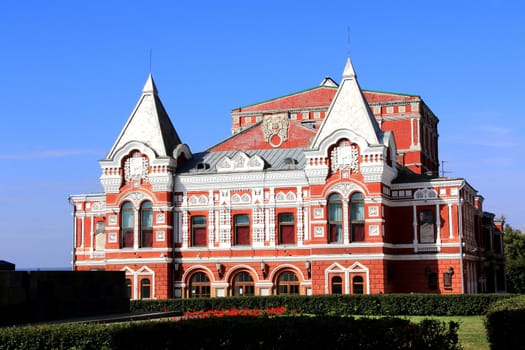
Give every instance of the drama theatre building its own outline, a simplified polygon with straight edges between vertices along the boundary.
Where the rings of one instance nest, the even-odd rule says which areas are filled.
[[[325,294],[424,293],[472,293],[504,290],[501,222],[494,222],[494,215],[482,211],[483,198],[465,179],[439,176],[438,119],[419,96],[361,90],[351,62],[348,58],[340,84],[327,77],[316,87],[232,110],[232,136],[204,151],[194,153],[178,134],[161,102],[151,74],[147,80],[139,100],[109,152],[100,162],[102,193],[69,196],[74,209],[73,270],[124,270],[131,299],[145,299],[290,294],[312,295]]]

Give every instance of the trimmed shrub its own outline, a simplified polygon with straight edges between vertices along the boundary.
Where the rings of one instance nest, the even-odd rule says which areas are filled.
[[[493,304],[489,309],[487,313],[486,326],[489,342],[492,350],[505,349],[519,349],[523,348],[523,340],[520,336],[525,327],[525,295],[521,295],[512,298],[501,300]]]
[[[322,316],[316,317],[229,317],[182,321],[178,322],[156,321],[114,324],[107,325],[97,324],[88,325],[84,324],[52,325],[33,327],[6,328],[0,329],[0,349],[118,349],[288,349],[292,348],[313,349],[321,348],[326,349],[420,349],[451,350],[460,349],[457,336],[458,324],[453,322],[446,324],[430,319],[417,324],[398,318],[383,318],[377,319]]]
[[[157,300],[143,300],[131,301],[131,310],[143,312],[178,311],[197,311],[237,309],[262,309],[285,306],[288,313],[297,314],[320,315],[379,315],[385,316],[408,315],[434,316],[469,315],[484,315],[491,304],[502,299],[507,299],[511,295],[501,294],[476,294],[454,295],[420,294],[378,294],[376,295],[326,295],[304,296],[269,296],[179,299]]]

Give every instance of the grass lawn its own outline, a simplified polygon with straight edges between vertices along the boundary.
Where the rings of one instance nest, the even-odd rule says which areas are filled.
[[[426,318],[429,319],[434,319],[443,322],[455,321],[459,323],[459,328],[458,333],[459,341],[464,350],[488,350],[490,349],[486,334],[486,330],[484,324],[485,316],[427,316],[429,317],[421,316],[399,316],[402,318],[406,317],[413,322],[417,322]]]

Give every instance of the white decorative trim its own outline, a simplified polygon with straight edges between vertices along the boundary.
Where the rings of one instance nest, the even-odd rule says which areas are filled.
[[[379,236],[380,234],[379,225],[370,225],[369,228],[369,236]]]
[[[93,203],[92,210],[92,211],[97,212],[105,211],[105,202],[101,201],[100,201]]]
[[[109,215],[108,218],[108,224],[111,225],[116,225],[117,223],[117,216],[115,215]]]
[[[346,182],[344,183],[340,183],[333,186],[328,190],[328,193],[333,192],[337,192],[341,194],[344,198],[348,197],[350,193],[355,192],[359,192],[364,193],[363,189],[354,183],[350,182]]]
[[[414,194],[414,199],[419,200],[437,199],[438,198],[438,194],[436,190],[428,188],[422,188],[417,190]]]
[[[232,172],[255,171],[262,171],[265,165],[264,161],[260,156],[256,155],[249,157],[246,153],[239,151],[232,158],[225,156],[218,162],[216,166],[217,172]]]
[[[109,232],[108,235],[108,239],[107,237],[108,243],[116,243],[117,241],[117,233],[115,232]]]
[[[204,195],[197,196],[193,195],[189,197],[188,204],[188,205],[192,206],[201,205],[207,205],[208,203],[208,197]]]
[[[132,201],[136,209],[140,208],[139,207],[140,202],[144,200],[145,199],[151,200],[151,198],[149,196],[142,192],[131,192],[123,198],[121,202],[128,200]]]
[[[163,231],[157,231],[156,234],[156,241],[158,242],[165,241],[165,232]]]
[[[289,193],[278,192],[276,196],[275,197],[276,202],[292,201],[296,201],[297,199],[296,194],[291,191],[287,192]]]
[[[378,206],[374,206],[376,205],[372,206],[369,206],[368,209],[368,216],[371,217],[378,217],[379,215]]]

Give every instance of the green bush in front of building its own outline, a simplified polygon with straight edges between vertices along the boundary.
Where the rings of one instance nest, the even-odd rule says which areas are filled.
[[[520,336],[521,332],[525,329],[525,295],[520,295],[512,298],[508,298],[497,302],[492,305],[487,312],[486,327],[490,345],[492,350],[507,349],[523,349],[523,340]]]
[[[401,315],[438,316],[465,315],[484,315],[491,304],[499,300],[508,298],[512,295],[500,294],[474,294],[452,295],[424,294],[379,294],[375,295],[328,295],[306,296],[269,296],[179,299],[157,300],[131,300],[130,310],[140,312],[157,312],[169,310],[186,312],[191,311],[224,310],[235,309],[264,309],[285,306],[287,313],[296,314],[321,315],[335,315],[339,316],[354,315],[394,316]]]
[[[258,317],[239,317],[217,317],[179,321],[148,321],[113,324],[70,324],[0,328],[0,350],[17,349],[74,349],[78,350],[103,349],[266,349],[344,349],[418,349],[451,350],[460,349],[457,334],[458,324],[453,322],[446,324],[430,319],[416,324],[400,318],[380,318],[376,319],[328,316]]]

